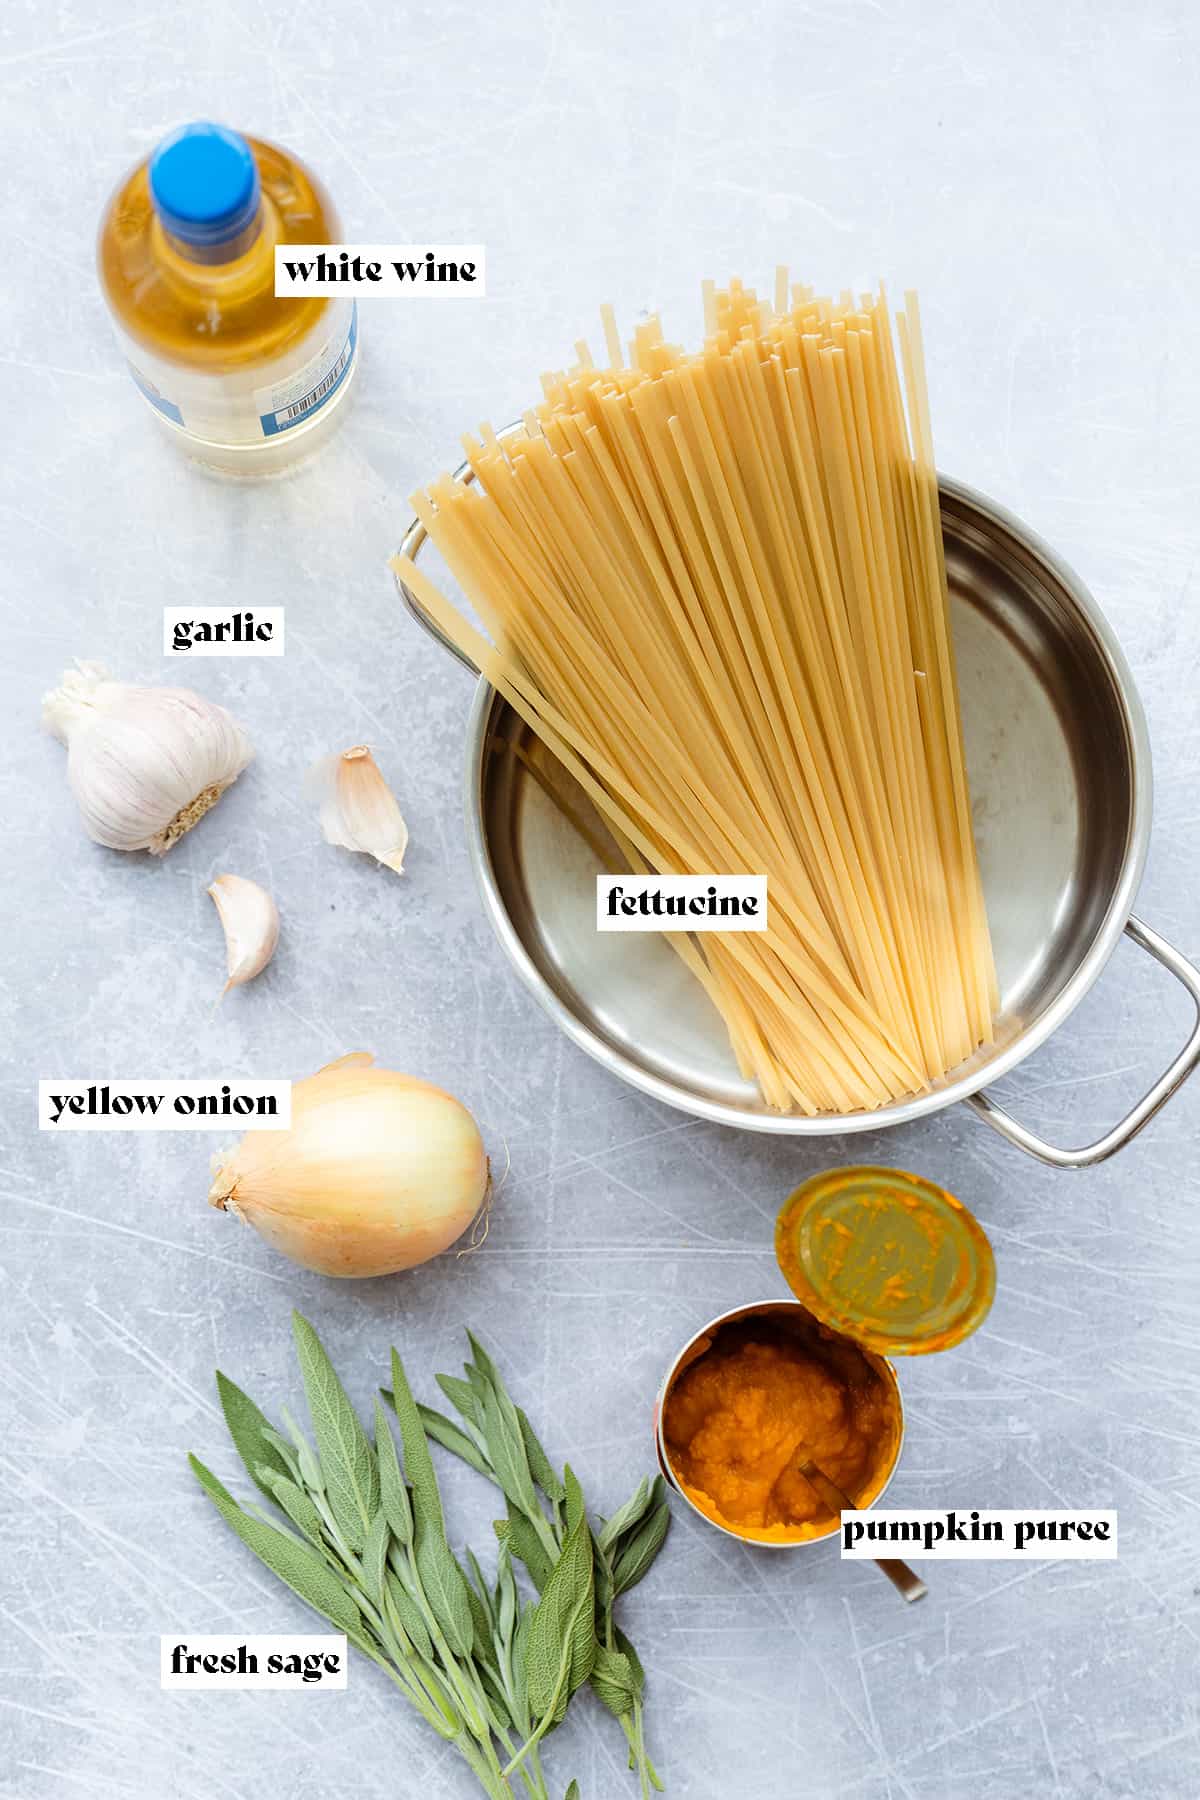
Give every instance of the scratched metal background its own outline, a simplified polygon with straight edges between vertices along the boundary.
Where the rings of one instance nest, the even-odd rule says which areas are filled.
[[[961,1113],[853,1144],[770,1142],[689,1121],[621,1088],[557,1035],[493,948],[468,878],[457,803],[468,682],[399,613],[385,568],[417,480],[454,461],[461,430],[516,415],[610,297],[626,321],[659,304],[672,330],[695,334],[702,274],[768,278],[777,259],[834,288],[882,274],[923,291],[940,463],[1022,515],[1081,571],[1119,631],[1146,701],[1155,751],[1158,814],[1140,911],[1187,952],[1200,953],[1197,830],[1197,200],[1199,23],[1184,4],[872,4],[420,6],[220,0],[203,9],[17,1],[0,20],[5,278],[0,298],[7,923],[0,942],[6,1071],[1,1256],[0,1794],[5,1798],[467,1800],[472,1780],[365,1667],[343,1695],[161,1695],[158,1632],[303,1630],[308,1616],[229,1540],[185,1472],[189,1446],[232,1475],[210,1382],[217,1362],[264,1400],[296,1395],[287,1312],[303,1307],[363,1401],[396,1340],[421,1386],[458,1361],[466,1321],[489,1341],[549,1442],[610,1508],[651,1462],[650,1407],[660,1373],[686,1334],[718,1309],[781,1289],[769,1249],[773,1212],[798,1177],[851,1154],[917,1167],[964,1195],[996,1243],[1000,1292],[988,1324],[966,1347],[901,1371],[911,1421],[897,1504],[1119,1507],[1119,1563],[931,1565],[931,1597],[909,1613],[874,1572],[822,1551],[782,1561],[728,1544],[680,1512],[665,1556],[627,1611],[650,1674],[651,1747],[679,1800],[772,1800],[783,1791],[850,1800],[1175,1800],[1198,1792],[1198,1082],[1120,1159],[1087,1175],[1036,1168]],[[91,269],[94,225],[110,186],[172,124],[206,113],[280,139],[310,158],[336,193],[349,239],[487,241],[492,293],[485,306],[377,304],[364,310],[360,397],[346,430],[318,464],[287,483],[246,490],[212,484],[168,460],[114,356]],[[34,1087],[39,1075],[300,1075],[357,1046],[461,1094],[512,1168],[484,1255],[353,1288],[295,1272],[204,1201],[211,1140],[176,1136],[37,1136]],[[259,759],[223,804],[161,865],[100,852],[78,830],[57,745],[37,733],[38,696],[73,655],[100,657],[131,679],[181,679],[159,655],[162,604],[286,604],[286,660],[200,663],[186,677],[245,719]],[[1076,1141],[1109,1125],[1183,1035],[1185,1006],[1167,979],[1126,948],[1080,1013],[1003,1091],[1030,1123]],[[412,824],[411,866],[401,881],[322,845],[300,787],[311,759],[362,738],[373,743]],[[279,896],[286,935],[267,977],[212,1012],[222,946],[205,883],[226,868],[266,881]],[[630,1793],[611,1722],[583,1703],[550,1749],[560,1790],[576,1774],[588,1800]],[[489,1498],[469,1472],[448,1474],[453,1539],[488,1541]]]

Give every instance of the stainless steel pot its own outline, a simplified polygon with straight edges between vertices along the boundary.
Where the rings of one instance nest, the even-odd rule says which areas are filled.
[[[1006,1139],[1050,1165],[1082,1168],[1114,1154],[1139,1132],[1200,1062],[1200,973],[1131,911],[1144,867],[1151,822],[1151,765],[1144,716],[1128,667],[1110,629],[1080,579],[1019,521],[960,483],[941,479],[941,506],[977,841],[1002,998],[995,1041],[923,1093],[867,1113],[802,1117],[773,1113],[738,1071],[720,1018],[673,950],[655,935],[595,932],[595,877],[602,864],[573,821],[595,817],[589,801],[561,771],[549,781],[530,731],[502,698],[480,679],[467,730],[465,804],[469,847],[486,912],[510,961],[544,1007],[574,1042],[631,1085],[686,1112],[732,1126],[787,1135],[839,1135],[908,1122],[962,1100]],[[1093,1143],[1077,1148],[1054,1146],[1020,1123],[981,1090],[1021,1062],[1060,1026],[1095,982],[1123,933],[1177,977],[1197,1007],[1196,1023],[1186,1044],[1125,1118]],[[461,661],[466,661],[400,583],[402,596],[418,621]],[[401,545],[404,555],[417,556],[426,533],[415,520]]]

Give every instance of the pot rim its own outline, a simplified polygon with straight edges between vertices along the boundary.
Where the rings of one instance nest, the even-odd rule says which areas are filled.
[[[656,1450],[660,1468],[671,1489],[706,1524],[736,1542],[757,1549],[773,1551],[794,1551],[819,1547],[838,1537],[840,1517],[820,1536],[789,1540],[760,1539],[733,1529],[700,1508],[680,1484],[667,1453],[663,1423],[666,1397],[686,1355],[701,1338],[740,1318],[766,1310],[798,1312],[820,1325],[824,1324],[797,1299],[774,1297],[732,1307],[695,1332],[677,1353],[659,1389],[655,1403],[654,1425]],[[867,1359],[881,1364],[888,1374],[898,1410],[899,1426],[895,1452],[884,1481],[870,1501],[871,1508],[877,1506],[891,1485],[900,1462],[906,1436],[906,1421],[902,1393],[894,1364],[880,1353],[869,1351],[846,1334],[833,1332],[831,1327],[823,1327],[857,1347]]]
[[[811,1116],[763,1113],[695,1093],[639,1064],[577,1017],[552,990],[527,951],[505,907],[492,870],[481,801],[487,727],[494,706],[504,701],[483,677],[478,680],[467,726],[464,804],[469,855],[478,890],[493,931],[524,984],[570,1040],[627,1084],[686,1114],[724,1125],[768,1134],[820,1137],[879,1130],[928,1116],[973,1095],[1015,1069],[1062,1025],[1097,981],[1124,933],[1144,871],[1152,819],[1151,751],[1144,711],[1131,671],[1115,635],[1084,583],[1053,549],[1012,513],[962,482],[939,474],[939,489],[1003,529],[1049,568],[1085,625],[1108,670],[1126,728],[1131,782],[1128,841],[1120,876],[1092,942],[1059,993],[1036,1019],[1022,1027],[1003,1050],[977,1064],[974,1058],[926,1090],[871,1111]]]

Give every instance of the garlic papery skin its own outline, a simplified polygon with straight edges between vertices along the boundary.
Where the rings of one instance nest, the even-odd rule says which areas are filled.
[[[68,778],[89,837],[110,849],[164,854],[207,812],[250,762],[254,753],[246,733],[225,709],[187,689],[133,686],[114,681],[100,664],[80,662],[43,701],[42,722],[68,748]]]
[[[374,1065],[372,1055],[360,1052],[337,1061],[292,1088],[292,1122],[288,1132],[251,1131],[217,1164],[209,1195],[211,1205],[237,1214],[278,1250],[303,1267],[334,1277],[356,1278],[386,1275],[416,1266],[449,1247],[467,1230],[489,1194],[489,1164],[475,1120],[456,1099],[428,1083]]]
[[[266,967],[277,947],[280,925],[278,909],[271,895],[256,882],[231,874],[217,876],[207,891],[215,903],[226,941],[228,978],[223,992],[250,981]]]
[[[408,831],[396,801],[368,746],[360,745],[321,760],[309,770],[305,791],[319,803],[321,828],[327,843],[370,855],[399,874],[403,872],[403,860],[408,841]]]

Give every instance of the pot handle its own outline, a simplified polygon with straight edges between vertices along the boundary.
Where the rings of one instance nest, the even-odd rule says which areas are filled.
[[[1128,936],[1176,977],[1187,990],[1196,1008],[1196,1019],[1187,1042],[1165,1072],[1119,1123],[1092,1144],[1073,1149],[1058,1147],[1043,1140],[1020,1123],[983,1092],[968,1097],[967,1102],[986,1123],[1012,1143],[1043,1162],[1059,1168],[1085,1168],[1107,1159],[1131,1141],[1163,1106],[1200,1063],[1200,972],[1165,940],[1132,914],[1124,927]]]
[[[442,630],[429,615],[402,579],[398,569],[393,571],[401,599],[418,624],[442,647],[478,679],[482,673],[471,659]],[[398,555],[415,560],[428,535],[420,519],[414,517],[409,526],[400,545]],[[462,478],[462,470],[458,470],[455,477]],[[466,478],[471,479],[469,470]]]
[[[418,624],[441,646],[477,678],[482,678],[482,673],[475,663],[453,642],[429,616],[416,598],[403,582],[398,571],[393,571],[402,600]],[[415,561],[428,535],[419,518],[413,517],[401,543],[398,555]],[[463,461],[453,472],[451,479],[467,486],[477,479],[468,459]],[[518,419],[496,434],[500,441],[524,430],[523,422]]]

